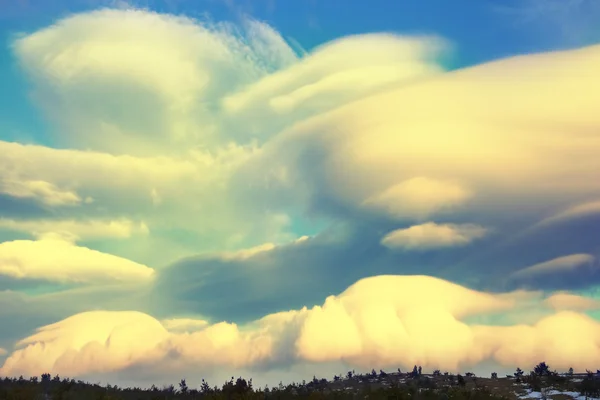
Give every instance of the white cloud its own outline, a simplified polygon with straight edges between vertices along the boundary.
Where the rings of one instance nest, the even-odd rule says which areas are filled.
[[[580,268],[590,267],[595,262],[595,257],[589,254],[574,254],[560,257],[521,269],[511,274],[511,278],[516,278],[533,277],[549,273],[574,271]]]
[[[17,279],[40,279],[64,283],[79,283],[94,284],[112,282],[145,282],[153,277],[154,271],[148,267],[123,258],[93,250],[85,247],[76,246],[62,237],[48,236],[36,241],[24,240],[19,240],[0,243],[0,274]]]
[[[291,356],[287,363],[345,361],[349,366],[362,368],[399,366],[405,369],[413,365],[457,371],[490,359],[507,366],[532,366],[542,358],[557,368],[591,368],[600,354],[600,344],[596,339],[600,333],[600,324],[582,314],[564,311],[544,317],[531,325],[519,324],[510,326],[470,325],[461,320],[467,316],[505,312],[518,308],[523,298],[522,293],[489,294],[475,291],[435,278],[423,276],[378,276],[359,281],[337,296],[329,296],[321,306],[271,314],[244,326],[223,322],[208,325],[191,333],[181,332],[179,327],[190,324],[187,319],[173,319],[172,331],[150,316],[141,313],[97,311],[79,314],[40,329],[35,334],[20,341],[0,369],[1,375],[38,374],[40,369],[63,375],[74,376],[105,371],[120,371],[132,365],[161,365],[171,371],[212,370],[216,367],[251,370],[257,366]]]
[[[469,224],[456,225],[454,224],[438,224],[431,222],[419,225],[415,225],[408,228],[400,229],[395,230],[385,235],[381,242],[385,246],[391,248],[399,248],[407,250],[427,250],[437,248],[460,246],[466,245],[486,235],[487,229],[477,225]]]

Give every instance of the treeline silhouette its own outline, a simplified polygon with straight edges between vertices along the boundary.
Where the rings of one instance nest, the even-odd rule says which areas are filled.
[[[505,400],[511,397],[494,393],[484,385],[477,384],[477,378],[473,373],[467,372],[464,377],[460,374],[454,375],[436,370],[429,376],[422,375],[422,368],[415,365],[412,372],[403,374],[399,368],[397,373],[387,373],[383,371],[360,374],[350,371],[344,376],[335,375],[331,381],[314,377],[312,381],[285,385],[281,383],[275,388],[253,388],[252,379],[232,378],[221,386],[211,386],[203,379],[198,389],[188,387],[185,379],[180,380],[178,387],[170,385],[159,388],[153,385],[150,389],[135,388],[122,388],[108,384],[104,386],[58,376],[51,377],[48,373],[26,379],[22,377],[0,379],[0,400],[128,400],[205,399],[294,399],[299,398],[326,399],[447,400]],[[513,375],[506,375],[525,384],[532,390],[540,391],[545,387],[568,382],[574,375],[572,367],[566,377],[550,370],[546,362],[539,363],[526,377],[519,367]],[[577,385],[577,389],[583,396],[600,397],[600,371],[593,373],[587,370],[586,374],[576,374],[584,377]],[[492,373],[492,380],[498,380],[496,373]],[[467,379],[475,383],[467,386]]]

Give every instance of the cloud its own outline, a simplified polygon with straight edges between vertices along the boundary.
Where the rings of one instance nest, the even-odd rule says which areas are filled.
[[[431,36],[415,37],[405,37],[387,34],[370,34],[352,36],[339,39],[319,47],[299,62],[267,76],[243,89],[224,98],[223,105],[229,117],[243,117],[253,131],[267,128],[267,132],[276,132],[294,122],[325,112],[395,85],[404,85],[440,73],[442,69],[437,61],[448,48],[448,44],[440,38]],[[268,127],[260,120],[266,118],[271,122]]]
[[[37,241],[23,240],[18,240],[0,243],[0,275],[18,279],[39,279],[63,283],[75,283],[96,284],[110,282],[142,282],[152,278],[155,271],[148,267],[126,259],[87,248],[74,245],[62,237],[50,236]]]
[[[388,188],[382,192],[370,197],[362,203],[363,205],[386,210],[392,217],[401,218],[427,218],[436,212],[449,207],[460,205],[470,198],[470,193],[459,185],[455,183],[447,182],[442,182],[422,177],[416,177],[400,183]]]
[[[258,254],[270,251],[275,248],[275,244],[271,243],[267,243],[247,249],[243,249],[236,252],[224,253],[220,256],[225,260],[244,260],[257,255]]]
[[[7,354],[8,353],[6,349],[2,348],[0,348],[0,356],[3,356]]]
[[[294,125],[269,142],[236,173],[236,182],[254,182],[252,197],[273,207],[297,207],[319,215],[345,212],[347,218],[365,217],[363,210],[378,206],[393,215],[416,219],[450,206],[453,215],[460,214],[479,219],[508,212],[520,212],[539,208],[540,202],[553,209],[577,198],[598,196],[600,189],[595,173],[600,167],[596,154],[600,144],[591,127],[600,124],[599,118],[593,107],[594,98],[577,96],[578,91],[597,86],[597,81],[590,78],[600,62],[600,45],[581,49],[516,57],[440,74],[405,85],[392,86],[383,91],[323,113]],[[548,96],[546,87],[566,96]],[[511,200],[518,195],[521,200],[518,204]],[[469,209],[461,208],[467,200]]]
[[[484,228],[476,225],[466,224],[459,225],[449,224],[438,224],[431,222],[423,224],[412,226],[408,228],[400,229],[395,230],[385,235],[381,241],[384,246],[391,248],[398,248],[408,250],[425,250],[443,247],[465,246],[474,240],[485,236],[488,231]]]
[[[597,226],[561,226],[561,236],[540,230],[504,248],[501,243],[550,213],[555,216],[571,204],[591,204],[600,198],[598,140],[600,86],[594,77],[600,63],[600,47],[517,57],[445,73],[440,64],[449,45],[439,38],[374,34],[340,38],[299,59],[274,29],[251,20],[239,27],[128,9],[76,14],[15,41],[14,51],[32,83],[36,102],[52,120],[47,140],[57,148],[0,141],[0,180],[15,187],[1,196],[0,251],[5,283],[47,281],[30,292],[0,291],[0,325],[11,325],[2,348],[17,336],[26,337],[31,328],[60,320],[20,343],[5,363],[1,374],[40,373],[39,366],[67,375],[100,372],[139,375],[234,369],[270,371],[300,364],[412,367],[415,363],[452,370],[490,360],[513,366],[547,361],[565,367],[579,353],[577,368],[590,368],[598,355],[597,322],[575,312],[592,304],[585,299],[543,296],[529,292],[493,294],[473,289],[499,292],[506,277],[520,267],[566,254],[595,256]],[[534,274],[536,287],[566,289],[568,270],[551,286],[542,274]],[[48,199],[71,193],[80,200],[68,207],[49,206]],[[388,251],[381,243],[388,244],[422,251]],[[35,241],[14,239],[20,233],[34,235]],[[592,286],[598,278],[588,273],[584,283]],[[155,271],[144,265],[172,264]],[[566,337],[549,337],[555,327]],[[70,283],[85,283],[74,289],[64,289]],[[426,276],[432,274],[465,286]],[[45,182],[39,191],[31,182]]]
[[[107,238],[128,238],[135,234],[149,234],[149,228],[142,222],[136,225],[133,221],[125,219],[106,221],[98,220],[78,221],[73,219],[69,220],[19,220],[0,218],[0,229],[5,229],[15,231],[28,233],[38,238],[51,234],[57,234],[73,238],[73,240]]]
[[[13,45],[21,64],[36,82],[36,96],[48,115],[61,115],[55,122],[60,130],[59,137],[68,140],[68,145],[120,154],[126,150],[129,154],[146,155],[184,150],[198,146],[214,148],[229,141],[220,127],[218,101],[222,96],[265,75],[274,68],[280,68],[296,61],[293,51],[272,28],[258,21],[247,21],[245,30],[227,23],[215,23],[133,9],[105,9],[87,13],[77,14],[61,20],[54,25],[19,39]],[[128,113],[119,112],[125,106]]]
[[[17,213],[18,219],[10,218],[10,214],[1,222],[4,228],[33,234],[42,233],[48,230],[67,230],[84,239],[115,238],[127,239],[131,233],[144,233],[151,228],[154,232],[149,240],[162,236],[161,241],[140,249],[136,255],[130,252],[137,246],[129,246],[124,255],[130,257],[145,257],[144,262],[160,260],[163,264],[180,257],[217,247],[229,249],[233,246],[226,242],[239,234],[241,241],[247,240],[247,235],[268,240],[279,240],[279,234],[286,229],[286,221],[260,210],[250,215],[263,222],[259,225],[250,218],[240,216],[246,214],[246,209],[235,205],[235,198],[228,196],[225,183],[230,172],[254,150],[233,146],[213,154],[196,153],[177,159],[163,156],[139,157],[69,149],[56,149],[34,145],[25,145],[0,141],[0,153],[5,155],[0,160],[0,181],[3,174],[22,181],[46,181],[58,187],[70,187],[83,197],[94,198],[93,202],[51,212],[41,212],[35,217]],[[174,230],[185,231],[195,239],[193,247],[183,241],[164,237]],[[3,209],[8,212],[16,207],[10,205]],[[198,243],[204,243],[205,249],[198,248]],[[161,247],[169,247],[165,250],[156,251]],[[138,235],[131,238],[137,241]]]
[[[225,322],[211,324],[191,333],[183,333],[178,329],[168,330],[157,320],[143,313],[99,311],[81,313],[39,329],[36,333],[19,341],[0,370],[3,375],[38,374],[40,369],[70,376],[79,376],[91,372],[124,371],[130,368],[160,364],[172,371],[193,370],[206,371],[218,367],[238,369],[267,368],[278,360],[286,359],[289,363],[343,361],[350,366],[366,368],[376,364],[381,367],[400,366],[405,369],[416,363],[428,368],[440,368],[455,371],[492,359],[503,365],[534,365],[542,358],[557,368],[589,368],[600,354],[600,344],[597,339],[600,329],[598,322],[575,312],[564,311],[545,317],[530,325],[524,324],[506,326],[467,324],[462,320],[470,315],[503,313],[518,307],[523,298],[521,293],[495,295],[476,291],[436,278],[424,276],[378,276],[358,281],[338,295],[328,297],[322,305],[271,314],[243,326]]]
[[[17,346],[23,348],[13,352],[6,360],[2,369],[6,371],[18,370],[27,371],[31,375],[38,375],[40,371],[61,371],[65,374],[73,376],[84,371],[98,371],[123,368],[133,359],[141,358],[157,344],[164,340],[168,333],[157,320],[140,312],[113,312],[93,311],[78,314],[53,324],[41,328],[34,334],[18,342]]]
[[[600,309],[600,301],[581,296],[568,293],[554,293],[544,301],[552,308],[558,311],[563,310],[582,311]]]
[[[514,270],[509,274],[498,279],[505,283],[504,289],[513,288],[523,288],[527,289],[538,288],[542,288],[549,291],[558,290],[579,290],[587,288],[591,288],[597,285],[599,273],[596,257],[590,254],[581,253],[558,257],[523,268]]]
[[[204,328],[209,325],[208,321],[196,319],[186,318],[175,318],[171,319],[168,319],[161,321],[162,325],[169,331],[190,332],[196,331]]]
[[[562,272],[568,272],[572,273],[577,269],[591,266],[595,260],[594,256],[587,254],[574,254],[557,258],[530,266],[522,269],[512,274],[513,278],[531,278],[540,275]]]
[[[77,193],[67,190],[61,190],[51,183],[44,181],[35,180],[27,181],[15,181],[4,178],[0,183],[0,192],[7,194],[7,195],[19,198],[32,198],[38,200],[43,204],[49,206],[71,206],[80,204],[82,200]]]
[[[545,218],[532,227],[532,229],[544,227],[553,224],[571,220],[586,217],[592,216],[600,213],[600,201],[595,201],[591,202],[588,202],[581,204],[576,205],[559,212],[549,217]]]

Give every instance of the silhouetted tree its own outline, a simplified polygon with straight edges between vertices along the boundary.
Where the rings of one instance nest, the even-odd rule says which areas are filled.
[[[545,375],[549,375],[550,372],[549,367],[545,362],[542,362],[540,363],[534,367],[534,371],[536,375],[541,376]]]
[[[181,380],[179,383],[179,389],[181,393],[186,394],[188,393],[189,389],[188,387],[185,379],[181,379]]]
[[[587,378],[593,378],[593,372],[589,370],[586,369]]]
[[[568,371],[568,375],[571,376],[574,374],[574,371],[572,367],[570,367]]]
[[[514,374],[516,383],[517,382],[521,382],[521,377],[523,376],[524,372],[519,368],[518,367],[515,373]]]
[[[458,374],[457,377],[457,381],[458,385],[463,386],[467,385],[466,384],[466,383],[462,375]]]
[[[418,369],[416,365],[414,365],[411,375],[411,376],[415,377],[418,376]]]
[[[202,379],[202,382],[200,386],[200,392],[205,395],[207,395],[213,392],[213,389],[210,387],[205,379]]]

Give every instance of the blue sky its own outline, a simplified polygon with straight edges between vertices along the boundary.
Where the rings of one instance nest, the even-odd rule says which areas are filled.
[[[543,359],[557,369],[592,369],[599,355],[600,178],[599,138],[600,31],[595,25],[600,9],[596,1],[414,2],[364,1],[176,1],[117,2],[29,0],[0,5],[0,79],[0,314],[0,370],[1,375],[38,375],[45,372],[139,386],[201,376],[213,381],[242,374],[260,385],[336,374],[348,370],[434,368],[485,373],[531,367]]]

